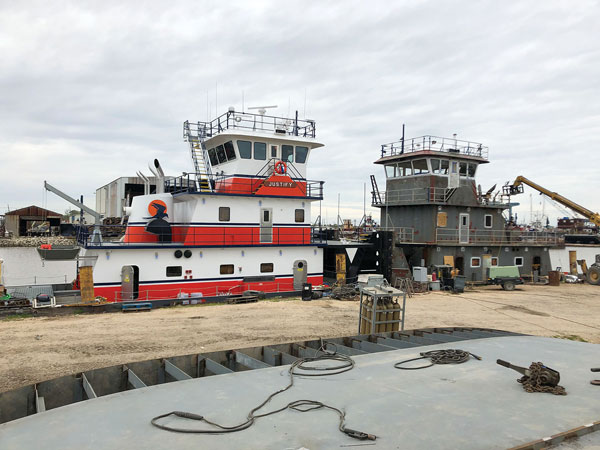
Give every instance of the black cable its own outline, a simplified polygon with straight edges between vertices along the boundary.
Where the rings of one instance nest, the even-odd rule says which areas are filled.
[[[197,414],[179,411],[174,411],[154,417],[151,421],[152,425],[162,430],[183,433],[208,434],[222,434],[242,431],[253,425],[256,419],[269,416],[289,409],[301,412],[307,412],[318,409],[327,409],[337,412],[339,419],[339,430],[349,436],[361,440],[375,440],[376,436],[351,429],[345,427],[345,414],[342,410],[315,400],[294,400],[281,408],[261,414],[255,414],[275,397],[291,388],[294,383],[294,376],[327,376],[339,374],[353,369],[355,364],[352,358],[345,355],[337,354],[336,350],[330,351],[326,349],[327,345],[336,346],[332,343],[326,343],[318,349],[326,354],[313,357],[307,357],[295,360],[288,370],[290,381],[287,386],[269,395],[264,401],[249,412],[246,420],[238,425],[228,426],[219,424]],[[174,416],[187,419],[201,421],[218,429],[199,429],[181,428],[160,424],[159,420],[169,416]],[[334,361],[340,363],[333,366],[316,366],[310,364],[324,361]]]
[[[460,364],[466,362],[472,356],[479,361],[483,358],[469,352],[457,349],[446,349],[444,350],[436,350],[420,353],[420,357],[405,360],[394,364],[394,368],[405,370],[416,370],[430,367],[437,364]],[[431,364],[415,367],[402,367],[402,365],[408,362],[419,360],[423,359],[429,359]]]

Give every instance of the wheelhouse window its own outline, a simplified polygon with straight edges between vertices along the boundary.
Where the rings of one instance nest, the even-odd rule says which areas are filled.
[[[386,165],[385,167],[386,177],[389,178],[393,178],[397,176],[396,165]]]
[[[487,228],[492,228],[493,220],[493,216],[490,214],[486,214],[484,217],[484,227]]]
[[[304,222],[305,216],[305,214],[304,209],[295,209],[295,222],[301,223]]]
[[[257,160],[266,160],[266,143],[258,142],[254,142],[254,159]]]
[[[208,153],[211,165],[214,166],[219,164],[215,148],[212,148],[208,150]]]
[[[439,174],[440,172],[440,160],[438,159],[431,159],[430,161],[431,165],[431,169],[433,174]]]
[[[397,171],[396,176],[402,177],[403,176],[408,176],[412,175],[412,166],[409,160],[404,162],[402,162],[397,165]]]
[[[219,207],[219,221],[230,221],[230,208],[228,207]]]
[[[216,147],[216,151],[219,164],[221,164],[227,162],[227,159],[224,147],[223,145],[220,145]]]
[[[166,276],[168,277],[172,277],[181,276],[182,274],[182,266],[167,266],[166,269]]]
[[[279,147],[275,145],[271,145],[270,147],[271,149],[271,158],[277,158],[278,148]]]
[[[449,161],[447,160],[441,160],[441,163],[440,174],[445,175],[447,175],[449,172]]]
[[[462,176],[466,176],[467,174],[467,163],[461,162],[459,167],[460,167],[459,175]]]
[[[491,266],[498,266],[498,257],[492,257],[491,260]]]
[[[233,143],[232,141],[229,141],[224,144],[225,152],[228,161],[230,161],[236,159],[236,155]]]
[[[308,147],[302,146],[297,146],[295,147],[296,153],[296,163],[305,163],[307,158],[308,151]]]
[[[413,175],[424,174],[428,174],[429,172],[428,166],[427,163],[427,159],[417,159],[413,161],[412,160],[413,171]]]
[[[523,257],[515,257],[514,260],[514,265],[518,267],[523,267],[524,263],[524,261]]]
[[[237,143],[240,158],[245,159],[251,159],[252,157],[252,143],[249,141],[244,141],[238,140]]]
[[[282,155],[281,160],[287,163],[288,162],[293,163],[294,161],[294,147],[290,145],[282,145]]]
[[[224,265],[220,265],[220,274],[233,274],[234,272],[234,265],[232,264],[226,264]]]
[[[260,266],[260,272],[263,273],[271,273],[274,271],[274,267],[273,263],[261,263]]]
[[[478,257],[472,257],[471,260],[471,268],[476,268],[481,267],[481,259]]]
[[[474,179],[477,166],[476,164],[469,163],[467,169],[467,176]]]

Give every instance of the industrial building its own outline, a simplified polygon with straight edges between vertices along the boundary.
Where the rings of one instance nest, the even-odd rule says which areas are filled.
[[[6,233],[15,237],[26,236],[35,236],[51,234],[55,229],[58,233],[61,222],[62,214],[32,205],[27,207],[7,212],[4,219],[5,223],[5,229]]]
[[[120,177],[96,190],[96,211],[104,217],[113,217],[122,218],[124,215],[123,207],[130,206],[133,197],[144,194],[144,185],[145,181],[139,177]],[[147,177],[150,184],[150,194],[156,193],[156,177]]]

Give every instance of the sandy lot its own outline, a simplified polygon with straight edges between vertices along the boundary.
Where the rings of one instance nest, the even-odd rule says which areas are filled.
[[[305,302],[295,299],[278,301],[263,301],[255,304],[192,306],[160,309],[151,312],[113,313],[46,318],[0,320],[0,392],[67,374],[118,364],[155,358],[326,337],[334,337],[357,334],[358,302],[330,300]],[[600,287],[585,285],[563,285],[559,287],[541,286],[523,286],[512,292],[506,292],[496,287],[482,287],[457,295],[441,292],[417,295],[407,301],[406,329],[448,326],[487,327],[537,335],[562,337],[600,343]]]

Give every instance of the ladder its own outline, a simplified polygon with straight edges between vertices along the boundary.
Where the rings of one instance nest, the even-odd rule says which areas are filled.
[[[372,201],[373,205],[381,205],[382,203],[381,197],[377,184],[376,180],[374,175],[370,175],[370,179],[372,186]]]
[[[199,189],[202,192],[212,192],[212,189],[210,181],[212,178],[212,173],[207,150],[205,144],[206,133],[202,124],[198,123],[195,128],[189,124],[189,120],[184,123],[184,139],[189,142],[192,160],[193,160],[196,177]]]

